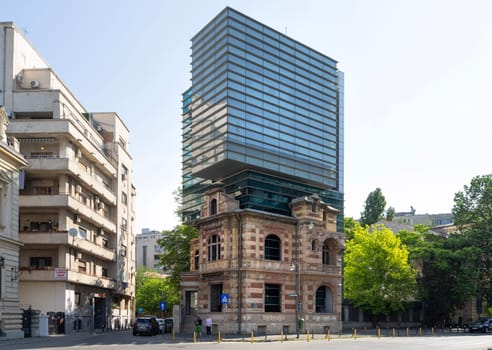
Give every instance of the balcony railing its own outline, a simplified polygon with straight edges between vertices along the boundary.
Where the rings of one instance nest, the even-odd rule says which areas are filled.
[[[20,266],[20,280],[23,281],[65,281],[104,288],[113,289],[115,288],[115,280],[111,278],[103,276],[98,276],[80,272],[67,269],[63,267],[51,267],[51,266],[39,268],[28,266]]]

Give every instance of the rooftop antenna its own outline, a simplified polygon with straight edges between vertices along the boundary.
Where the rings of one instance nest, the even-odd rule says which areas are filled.
[[[285,35],[287,35],[287,25],[285,28]]]

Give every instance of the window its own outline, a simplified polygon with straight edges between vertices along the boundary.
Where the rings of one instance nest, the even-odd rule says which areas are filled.
[[[326,240],[323,246],[322,263],[324,265],[330,265],[330,248],[328,244],[328,240],[327,242]]]
[[[330,289],[324,286],[322,286],[317,289],[316,294],[316,313],[329,313],[333,312],[333,305],[332,294]]]
[[[86,273],[87,271],[87,262],[80,260],[78,262],[78,272],[82,273]]]
[[[75,292],[74,297],[74,304],[78,306],[80,305],[81,295],[81,293],[77,292]]]
[[[121,226],[121,230],[125,232],[127,231],[127,220],[124,218],[122,218]]]
[[[122,203],[126,205],[128,203],[127,194],[124,192],[122,192],[121,195],[121,199]]]
[[[147,265],[147,246],[142,246],[142,264],[145,268]]]
[[[31,257],[30,260],[30,266],[38,269],[42,269],[46,267],[51,267],[52,265],[52,258],[50,257]]]
[[[214,215],[217,214],[217,200],[215,198],[210,201],[210,215]]]
[[[220,254],[221,250],[220,241],[220,237],[217,235],[212,235],[208,240],[208,261],[211,261],[220,260]]]
[[[268,235],[265,240],[264,257],[268,260],[281,260],[281,243],[280,238],[279,238],[275,235]]]
[[[315,240],[314,239],[311,243],[311,250],[313,251],[317,251],[317,241]]]
[[[109,276],[108,269],[103,267],[102,270],[102,275],[103,277],[107,277]]]
[[[267,312],[281,312],[280,295],[281,286],[280,285],[272,284],[265,284],[264,305],[264,311]]]
[[[212,284],[214,285],[210,285],[210,312],[221,312],[222,310],[222,306],[220,298],[223,291],[223,285],[221,284]]]
[[[199,250],[197,250],[195,251],[194,262],[194,270],[199,270]]]

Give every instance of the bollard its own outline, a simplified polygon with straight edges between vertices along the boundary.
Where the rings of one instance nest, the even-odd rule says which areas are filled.
[[[284,338],[283,334],[283,330],[282,332],[281,330],[280,339],[280,340],[282,344],[284,339],[282,338]]]
[[[396,332],[394,327],[392,330],[392,336],[395,337],[396,336]]]
[[[357,330],[355,327],[353,330],[353,338],[356,339],[357,337]]]
[[[308,343],[310,340],[310,334],[308,329],[306,332],[307,337],[306,335],[306,339]]]
[[[406,335],[408,338],[409,334],[409,329],[407,326],[406,331]]]
[[[251,334],[251,342],[253,345],[254,341],[254,332],[252,329]]]
[[[378,325],[377,332],[377,336],[379,339],[381,335],[381,331],[379,326]]]
[[[218,341],[219,345],[221,341],[221,334],[219,330],[218,332]]]
[[[195,344],[197,339],[196,333],[194,330],[193,335],[193,340]]]
[[[364,327],[364,336],[368,335],[367,334],[367,327]]]
[[[331,339],[331,328],[328,328],[327,333],[327,340],[330,341]]]
[[[172,340],[175,340],[175,335],[174,328],[172,328]]]
[[[424,335],[422,333],[422,329],[423,328],[419,327],[419,336],[420,336]]]
[[[432,336],[434,336],[434,327],[432,327]]]

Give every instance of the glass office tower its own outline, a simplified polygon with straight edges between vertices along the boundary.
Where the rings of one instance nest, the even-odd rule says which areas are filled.
[[[183,180],[183,221],[188,222],[198,218],[203,192],[216,183],[221,183],[227,192],[235,196],[240,202],[240,207],[290,215],[289,203],[293,198],[316,193],[326,202],[340,210],[338,230],[343,228],[343,86],[343,73],[338,70],[336,61],[228,7],[219,14],[192,38],[192,87],[183,94]]]

